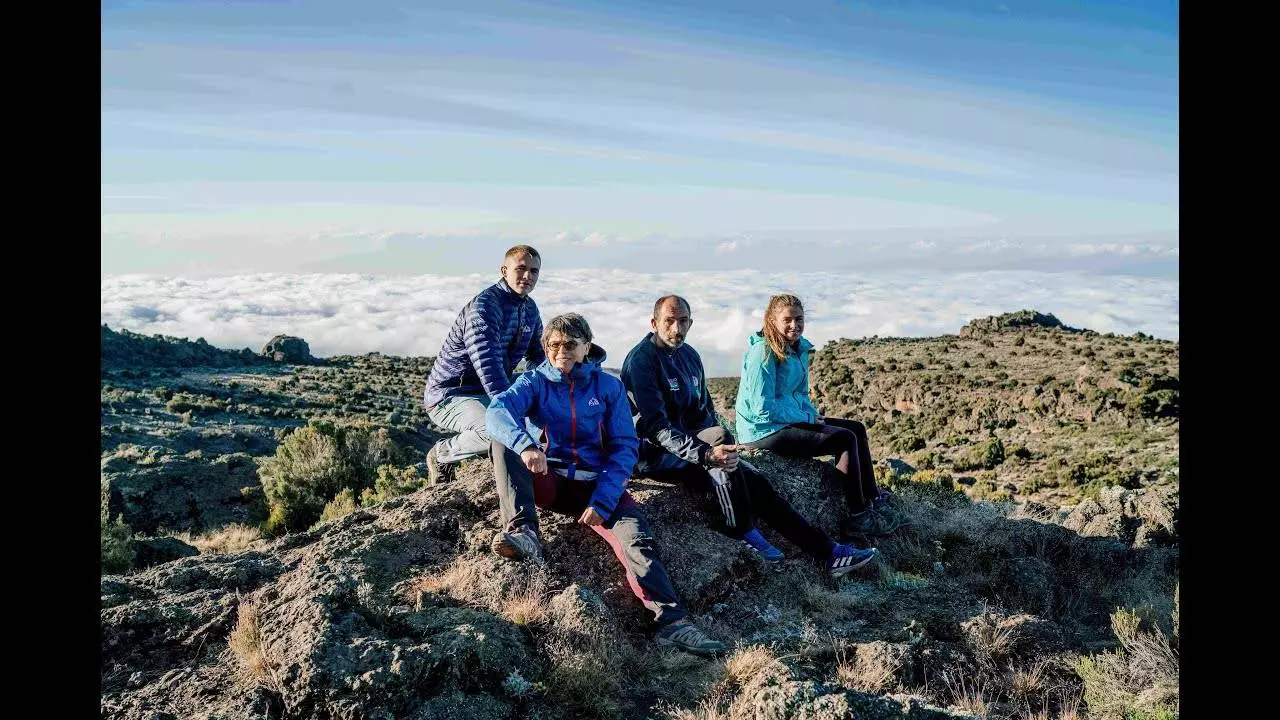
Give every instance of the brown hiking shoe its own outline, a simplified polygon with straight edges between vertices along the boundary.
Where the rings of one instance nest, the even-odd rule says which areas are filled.
[[[530,529],[526,528],[515,532],[498,532],[491,542],[491,549],[497,554],[512,560],[523,560],[528,559],[540,565],[544,562],[541,543],[536,533]]]
[[[438,444],[430,449],[426,456],[426,463],[428,475],[428,485],[434,485],[452,482],[455,478],[455,466],[451,463],[441,463],[438,459],[437,452]]]

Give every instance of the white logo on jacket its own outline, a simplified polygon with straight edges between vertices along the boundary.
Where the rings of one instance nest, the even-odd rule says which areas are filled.
[[[588,406],[599,406],[600,404],[599,400],[593,396],[587,403]]]
[[[678,379],[674,378],[668,378],[669,388],[673,391],[678,391],[680,388],[679,384]]]

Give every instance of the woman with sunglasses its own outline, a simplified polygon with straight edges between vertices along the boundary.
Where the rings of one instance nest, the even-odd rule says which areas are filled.
[[[492,541],[492,551],[510,559],[543,562],[536,507],[574,516],[606,540],[624,567],[631,590],[656,617],[657,643],[700,655],[711,655],[725,650],[724,644],[708,637],[688,620],[686,607],[676,593],[660,559],[658,545],[640,511],[625,487],[637,459],[638,441],[623,383],[600,369],[606,352],[592,342],[591,329],[582,315],[571,313],[557,316],[547,323],[542,339],[547,360],[520,376],[507,390],[495,396],[486,413],[486,426],[492,440],[491,453],[504,528]],[[527,420],[542,429],[540,441],[529,434]]]

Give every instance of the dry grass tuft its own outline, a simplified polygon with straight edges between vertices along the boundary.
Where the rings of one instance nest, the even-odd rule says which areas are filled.
[[[203,554],[222,554],[233,553],[248,548],[255,542],[264,538],[259,527],[241,524],[234,524],[195,535],[188,533],[181,533],[174,537],[197,548]]]
[[[419,592],[446,596],[468,605],[498,614],[518,625],[526,626],[544,622],[548,617],[548,582],[545,573],[537,568],[529,568],[529,572],[520,574],[492,572],[493,567],[484,560],[465,557],[458,558],[440,574],[423,576],[409,586],[409,593],[415,596]]]
[[[1008,681],[1010,695],[1015,699],[1028,705],[1031,699],[1045,692],[1046,672],[1048,660],[1041,660],[1028,665],[1016,667],[1010,669]]]
[[[272,663],[269,659],[261,632],[259,620],[259,608],[256,600],[240,596],[238,592],[237,623],[229,635],[228,642],[229,647],[241,663],[248,677],[254,681],[265,683],[277,692],[281,692],[281,686]]]
[[[943,671],[942,678],[951,698],[950,704],[972,715],[982,718],[986,718],[989,712],[986,683],[980,675],[971,678],[960,668],[953,672]]]
[[[784,675],[788,673],[786,666],[770,649],[760,645],[738,646],[725,661],[725,681],[735,687],[744,687],[752,680],[766,677],[770,675]]]
[[[854,646],[853,658],[849,658],[846,649],[841,645],[836,645],[836,677],[841,684],[859,691],[876,694],[880,694],[890,691],[897,683],[896,678],[905,661],[905,653],[897,652],[886,643],[877,642]]]
[[[501,615],[517,625],[526,626],[542,622],[548,616],[547,591],[547,585],[542,575],[531,577],[523,589],[513,592],[504,598]]]
[[[963,624],[967,642],[976,659],[985,667],[993,667],[1011,652],[1015,639],[1014,630],[1015,626],[1011,619],[1002,617],[989,611],[975,617]]]

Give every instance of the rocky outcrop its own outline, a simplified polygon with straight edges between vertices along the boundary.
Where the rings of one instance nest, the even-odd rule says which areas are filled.
[[[1102,488],[1097,500],[1087,499],[1078,504],[1063,521],[1064,526],[1084,536],[1094,537],[1109,536],[1118,538],[1136,547],[1176,545],[1178,541],[1179,493],[1177,486],[1162,485],[1133,489],[1114,486]]]
[[[651,642],[649,615],[630,593],[609,547],[572,517],[540,513],[547,565],[507,562],[488,551],[498,523],[497,499],[487,461],[462,464],[457,478],[238,553],[178,558],[135,574],[102,578],[102,717],[117,720],[151,718],[472,718],[652,716],[674,673],[695,674],[717,668],[695,658],[666,671]],[[936,503],[902,477],[898,496],[913,520],[911,531],[877,541],[888,558],[835,584],[796,548],[765,527],[788,557],[781,565],[766,568],[746,546],[706,528],[707,499],[683,489],[638,478],[630,489],[645,509],[674,585],[705,628],[725,642],[796,645],[811,633],[830,654],[833,634],[855,641],[852,659],[888,670],[877,695],[845,686],[807,661],[774,664],[716,696],[733,718],[938,718],[957,716],[917,696],[897,694],[911,687],[938,687],[957,668],[1034,662],[1081,646],[1060,621],[1104,623],[1115,599],[1101,594],[1148,560],[1115,538],[1085,538],[1057,524],[1006,519],[990,506]],[[768,476],[801,514],[834,535],[845,513],[838,489],[821,487],[822,461],[790,460],[759,450],[746,459]],[[992,600],[1010,611],[1003,615],[983,609]],[[699,697],[686,694],[676,700],[692,707]]]
[[[263,348],[260,354],[271,361],[292,364],[313,364],[318,362],[316,358],[312,357],[307,342],[301,338],[282,334],[275,336],[269,340]]]
[[[178,532],[199,532],[235,523],[253,524],[266,518],[266,511],[260,488],[256,461],[246,453],[234,453],[207,460],[198,450],[182,455],[170,453],[160,446],[146,449],[135,446],[129,446],[102,460],[101,468],[109,518],[121,516],[136,533],[154,534],[161,531]]]
[[[1021,310],[1015,312],[975,319],[963,326],[958,334],[962,338],[978,337],[985,333],[1030,328],[1059,328],[1069,331],[1074,330],[1066,326],[1052,314],[1044,314],[1034,310]]]
[[[222,350],[209,344],[202,338],[192,340],[161,335],[143,335],[124,329],[117,333],[104,324],[101,328],[101,368],[123,368],[132,371],[147,368],[172,367],[230,367],[262,365],[267,362],[247,348],[237,351]]]
[[[131,543],[133,569],[140,570],[181,558],[194,556],[199,554],[199,549],[174,537],[165,537],[147,538],[134,538]]]

